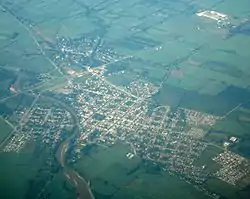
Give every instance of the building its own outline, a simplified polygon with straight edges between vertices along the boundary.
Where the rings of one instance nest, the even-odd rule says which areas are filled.
[[[196,13],[197,16],[204,17],[214,20],[219,21],[223,21],[228,19],[228,16],[226,14],[218,13],[220,12],[205,10],[207,11],[204,11]]]
[[[223,146],[226,147],[227,147],[231,144],[228,142],[224,142]]]
[[[238,141],[239,140],[235,137],[231,137],[229,140],[234,143]]]

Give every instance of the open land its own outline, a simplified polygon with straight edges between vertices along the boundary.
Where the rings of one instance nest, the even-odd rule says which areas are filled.
[[[6,123],[8,122],[6,121],[5,120],[1,118],[0,121],[1,131],[0,138],[0,142],[1,142],[11,133],[12,129],[10,125],[11,124]]]

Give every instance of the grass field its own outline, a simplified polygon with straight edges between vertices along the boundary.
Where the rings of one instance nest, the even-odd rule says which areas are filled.
[[[125,156],[129,152],[131,152],[128,147],[129,146],[117,144],[109,148],[98,148],[91,151],[88,156],[85,156],[78,162],[74,166],[79,173],[83,175],[86,179],[90,180],[91,186],[98,199],[100,198],[108,197],[114,199],[118,199],[129,198],[133,199],[138,197],[154,199],[162,199],[167,197],[170,199],[180,198],[187,199],[196,198],[203,199],[207,199],[207,197],[203,195],[203,193],[197,190],[191,185],[181,180],[176,176],[171,175],[167,173],[157,173],[153,174],[148,172],[142,164],[140,158],[136,157],[129,159]],[[177,191],[181,188],[181,192]]]
[[[220,165],[216,163],[216,162],[211,159],[215,157],[218,155],[218,154],[223,152],[223,150],[219,148],[212,145],[210,146],[207,147],[207,148],[202,154],[198,160],[196,160],[194,164],[198,166],[205,166],[207,171],[214,173],[215,172],[220,168]]]
[[[237,192],[240,191],[237,188],[218,179],[214,179],[216,178],[212,179],[211,179],[206,182],[206,185],[209,189],[210,190],[218,194],[220,194],[225,197],[229,199],[235,199],[239,198],[239,196]],[[246,199],[248,198],[243,198]]]
[[[45,196],[43,197],[47,197],[50,199],[56,199],[58,198],[63,199],[67,199],[76,198],[74,187],[68,182],[62,172],[60,172],[56,174],[52,182],[48,184],[45,188],[45,189],[41,195]]]
[[[125,156],[130,151],[127,145],[116,145],[110,148],[106,148],[98,147],[96,152],[91,152],[89,156],[85,156],[76,164],[74,166],[79,173],[83,175],[86,179],[91,180],[91,185],[93,186],[94,192],[97,192],[98,194],[111,196],[118,190],[133,180],[140,172],[140,165],[141,161],[140,158],[134,157],[136,158],[129,159]]]
[[[19,153],[12,153],[14,152],[6,153],[0,152],[0,159],[5,161],[1,161],[0,168],[0,173],[1,177],[0,182],[0,198],[24,198],[29,195],[38,194],[37,189],[40,189],[42,178],[47,176],[45,162],[48,157],[46,151],[42,151],[39,157],[34,156],[33,152],[34,152],[34,144],[30,144]],[[36,184],[36,188],[31,191],[31,188]],[[40,185],[35,183],[40,179]]]
[[[0,144],[12,131],[12,127],[8,126],[10,125],[8,124],[3,120],[4,119],[0,117]]]
[[[27,191],[29,186],[29,181],[31,181],[34,177],[38,169],[39,168],[37,163],[33,162],[33,161],[28,154],[26,155],[10,153],[12,154],[3,153],[0,153],[0,157],[2,161],[1,160],[0,171],[1,178],[0,183],[0,197],[3,198],[21,198],[25,197]]]
[[[15,68],[13,69],[19,68],[36,73],[46,72],[52,68],[51,64],[47,61],[38,49],[37,46],[31,36],[19,22],[12,16],[8,13],[0,10],[0,24],[2,28],[0,32],[0,35],[4,33],[5,37],[1,39],[0,45],[1,55],[0,60],[0,64],[6,66],[6,69],[11,68]]]
[[[163,173],[158,175],[155,175],[143,173],[129,185],[120,190],[112,199],[123,199],[128,198],[135,199],[139,198],[148,199],[167,199],[165,198],[172,199],[180,198],[187,199],[192,199],[196,198],[203,199],[208,199],[209,197],[204,195],[202,192],[196,189],[191,185],[179,179],[175,176],[171,175],[167,173]]]
[[[1,115],[8,115],[8,116],[12,115],[15,111],[23,109],[30,106],[33,100],[34,100],[34,96],[28,95],[21,93],[20,94],[14,95],[14,94],[12,95],[7,99],[0,102],[0,111]]]

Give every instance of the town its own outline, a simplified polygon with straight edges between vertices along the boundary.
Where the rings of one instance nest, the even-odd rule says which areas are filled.
[[[250,167],[249,156],[250,87],[248,66],[249,60],[249,8],[247,0],[241,3],[216,0],[208,1],[194,1],[190,0],[172,1],[157,0],[141,1],[101,0],[21,1],[2,0],[0,4],[1,24],[2,28],[0,35],[1,51],[0,70],[1,82],[0,97],[0,156],[2,160],[1,169],[0,198],[79,198],[83,199],[106,198],[118,199],[123,198],[183,198],[222,199],[249,198]]]
[[[20,152],[30,141],[35,140],[41,140],[41,142],[45,144],[51,148],[55,148],[59,141],[62,140],[65,135],[63,135],[65,129],[72,129],[73,122],[70,113],[58,107],[51,107],[43,105],[37,104],[31,110],[27,110],[21,111],[17,113],[20,119],[20,125],[16,127],[13,133],[13,136],[5,146],[3,149],[4,152]]]
[[[208,145],[203,139],[206,133],[205,127],[211,127],[222,117],[180,107],[174,109],[169,106],[158,106],[153,103],[151,96],[158,92],[158,88],[152,84],[141,79],[136,80],[125,87],[117,86],[108,82],[104,75],[105,67],[95,69],[87,68],[88,78],[82,82],[72,80],[63,88],[68,91],[65,93],[57,93],[56,97],[72,107],[77,116],[79,124],[79,132],[74,142],[74,146],[68,161],[72,163],[78,160],[81,156],[84,149],[93,144],[105,146],[111,146],[118,142],[126,143],[131,146],[131,152],[127,154],[128,161],[135,156],[139,156],[160,166],[163,170],[175,173],[182,176],[187,180],[197,184],[201,184],[213,175],[222,180],[230,184],[234,185],[243,177],[249,173],[247,160],[240,156],[224,149],[227,151],[212,159],[223,167],[215,173],[210,173],[204,169],[207,165],[195,166],[194,163],[201,155]],[[2,151],[8,152],[13,151],[18,152],[31,140],[35,140],[39,138],[44,143],[54,148],[63,138],[63,129],[67,128],[71,129],[73,124],[72,116],[69,112],[58,107],[49,107],[38,103],[25,114],[25,110],[18,113],[20,118],[26,117]],[[73,70],[69,74],[74,75],[78,78],[79,74]],[[230,142],[235,142],[238,138],[232,137]],[[243,164],[245,169],[240,170]]]
[[[225,151],[225,152],[218,155],[217,157],[213,158],[213,160],[223,166],[222,167],[219,171],[217,171],[215,175],[220,179],[230,184],[235,185],[236,185],[238,181],[249,173],[249,165],[250,167],[248,160],[243,157],[239,155],[229,151]]]
[[[202,153],[206,149],[207,145],[202,139],[205,134],[203,127],[214,125],[217,120],[221,119],[221,117],[215,116],[209,114],[183,108],[172,109],[170,106],[153,106],[151,96],[158,91],[158,88],[148,82],[144,82],[144,80],[138,80],[125,87],[119,87],[110,83],[95,69],[88,69],[90,76],[84,83],[72,83],[66,88],[71,90],[71,94],[63,95],[65,101],[71,104],[78,116],[80,125],[80,133],[75,142],[75,149],[71,157],[71,161],[75,161],[81,157],[81,151],[86,147],[92,144],[111,146],[120,141],[127,143],[131,146],[131,152],[128,156],[129,159],[137,155],[155,163],[159,165],[165,170],[182,174],[188,179],[200,184],[210,175],[204,171],[203,167],[197,167],[192,164]],[[59,99],[63,99],[61,95]]]
[[[94,67],[102,65],[121,58],[121,56],[116,53],[112,48],[106,45],[103,42],[102,38],[98,37],[94,38],[85,36],[82,37],[77,39],[62,38],[58,37],[57,40],[55,47],[56,51],[55,50],[56,53],[53,58],[54,63],[55,63],[60,66],[67,67],[71,66],[72,67],[79,67],[81,68],[85,66]]]

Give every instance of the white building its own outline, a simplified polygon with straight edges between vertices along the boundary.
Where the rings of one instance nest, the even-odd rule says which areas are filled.
[[[229,140],[232,142],[236,142],[238,139],[235,137],[231,137]]]
[[[209,18],[214,20],[219,21],[227,20],[228,18],[229,17],[225,14],[219,13],[220,12],[205,10],[207,11],[204,11],[196,13],[197,16]]]

